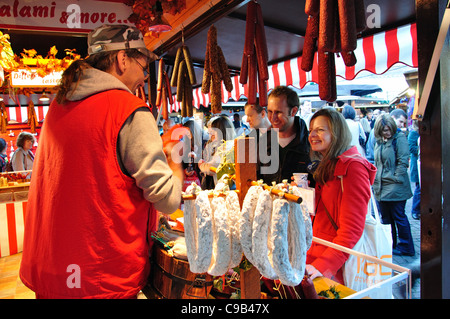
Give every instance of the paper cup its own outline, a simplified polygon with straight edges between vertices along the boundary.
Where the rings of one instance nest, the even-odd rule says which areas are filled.
[[[294,181],[297,185],[299,187],[307,188],[308,186],[308,173],[293,173]]]

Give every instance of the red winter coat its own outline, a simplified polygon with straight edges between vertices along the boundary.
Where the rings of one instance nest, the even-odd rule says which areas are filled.
[[[352,147],[341,155],[336,165],[333,178],[324,185],[316,184],[316,214],[313,220],[313,236],[350,248],[353,248],[360,238],[364,229],[368,203],[370,199],[370,187],[374,180],[377,168],[359,154],[356,147]],[[311,264],[325,276],[343,284],[342,272],[341,268],[348,258],[348,254],[313,242],[307,254],[307,264]],[[324,205],[339,228],[336,232],[324,209]]]
[[[123,90],[109,90],[91,96],[83,100],[60,105],[53,102],[46,117],[35,159],[28,203],[20,277],[25,285],[44,298],[128,298],[136,295],[146,283],[149,272],[149,232],[155,229],[157,216],[152,204],[144,199],[142,189],[137,187],[134,179],[122,173],[117,160],[117,140],[121,128],[128,117],[137,109],[146,105],[142,100]]]

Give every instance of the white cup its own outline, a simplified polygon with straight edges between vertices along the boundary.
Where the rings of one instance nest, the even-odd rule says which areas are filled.
[[[298,185],[296,186],[306,188],[308,187],[308,173],[293,173],[294,178],[294,182]]]

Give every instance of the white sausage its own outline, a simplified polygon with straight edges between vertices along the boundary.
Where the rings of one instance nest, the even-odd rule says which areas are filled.
[[[208,273],[213,276],[222,276],[228,269],[231,258],[231,241],[228,223],[228,217],[225,199],[222,197],[214,197],[211,203],[213,214],[213,249],[212,258]]]
[[[191,272],[196,273],[203,273],[207,271],[211,262],[213,238],[212,233],[212,217],[210,204],[207,191],[201,191],[197,196],[195,201],[191,200],[185,201],[184,222],[187,255]]]
[[[239,232],[239,228],[240,208],[238,195],[233,191],[227,192],[226,201],[226,205],[228,213],[228,220],[230,232],[231,242],[231,258],[229,268],[233,268],[239,265],[241,261],[242,257],[242,248],[240,243]]]
[[[255,212],[252,230],[252,250],[253,260],[252,264],[258,269],[263,276],[269,279],[278,279],[278,278],[269,260],[269,251],[268,242],[272,211],[272,199],[269,191],[263,190],[259,196]]]
[[[290,203],[284,199],[275,199],[273,203],[272,232],[270,240],[272,244],[273,248],[272,258],[273,262],[273,266],[280,280],[284,285],[293,286],[298,285],[302,281],[305,269],[306,255],[306,247],[304,221],[299,205],[295,203]]]
[[[259,196],[263,189],[259,186],[251,186],[248,190],[243,202],[242,208],[239,221],[239,233],[241,246],[244,254],[248,261],[253,264],[252,243],[252,231],[254,215]]]

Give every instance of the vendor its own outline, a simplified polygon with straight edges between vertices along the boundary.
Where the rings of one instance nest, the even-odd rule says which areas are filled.
[[[20,276],[23,283],[36,293],[36,298],[135,298],[140,290],[146,285],[150,269],[151,233],[157,229],[158,211],[171,215],[180,205],[182,181],[184,174],[180,163],[171,160],[171,143],[167,144],[164,150],[154,117],[148,105],[133,93],[145,83],[147,66],[157,57],[147,49],[142,35],[137,28],[126,25],[103,25],[88,34],[88,58],[75,61],[64,71],[57,95],[49,108],[41,134],[29,194]]]

